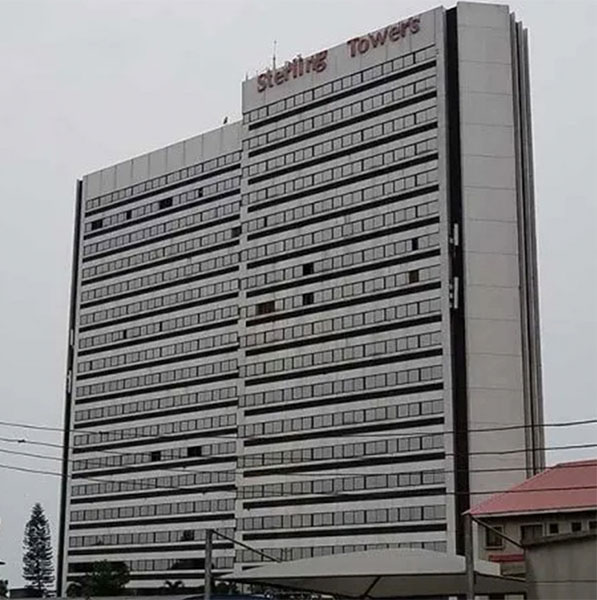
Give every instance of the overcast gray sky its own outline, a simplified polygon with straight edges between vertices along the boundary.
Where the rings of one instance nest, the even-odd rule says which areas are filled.
[[[231,121],[240,117],[240,80],[270,63],[274,38],[279,59],[310,53],[439,5],[439,0],[0,0],[0,420],[61,427],[75,179],[88,172],[219,126],[226,115]],[[509,4],[530,30],[546,417],[547,422],[596,417],[597,324],[596,243],[597,204],[595,196],[597,95],[595,77],[597,0],[512,0]],[[40,501],[46,509],[56,541],[59,478],[6,470],[7,465],[58,471],[61,463],[5,453],[12,450],[59,456],[59,449],[1,440],[16,438],[60,444],[60,434],[0,426],[0,559],[7,562],[0,572],[14,586],[20,586],[22,532],[33,502]],[[550,446],[596,442],[597,428],[583,427],[547,431]],[[597,455],[597,449],[550,452],[550,462]]]

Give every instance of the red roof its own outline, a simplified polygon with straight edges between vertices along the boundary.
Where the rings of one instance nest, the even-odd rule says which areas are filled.
[[[482,502],[468,511],[472,515],[478,516],[514,513],[541,512],[559,510],[597,509],[597,459],[564,463],[558,464],[501,493],[495,495]]]

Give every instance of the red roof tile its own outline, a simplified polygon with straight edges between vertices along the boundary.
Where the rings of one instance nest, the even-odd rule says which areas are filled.
[[[597,459],[581,461],[561,463],[549,468],[504,492],[494,495],[471,509],[470,514],[477,516],[513,513],[540,512],[556,510],[570,510],[588,508],[597,509]]]

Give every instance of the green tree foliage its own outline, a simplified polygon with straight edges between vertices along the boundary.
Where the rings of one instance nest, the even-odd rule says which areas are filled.
[[[218,581],[214,583],[213,594],[224,595],[235,595],[239,594],[239,588],[235,582],[229,582]]]
[[[23,560],[23,577],[28,583],[27,587],[34,590],[41,595],[46,595],[49,587],[54,581],[50,528],[41,504],[37,503],[32,508],[31,516],[25,527],[23,546],[24,551]]]
[[[104,560],[99,562],[94,563],[92,571],[84,576],[80,582],[78,587],[70,586],[67,595],[78,596],[78,595],[89,596],[117,596],[122,594],[126,585],[130,580],[130,575],[128,567],[124,562],[116,561],[112,562]]]

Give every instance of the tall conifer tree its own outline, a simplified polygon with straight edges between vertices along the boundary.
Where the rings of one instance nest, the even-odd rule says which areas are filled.
[[[41,595],[47,595],[48,587],[53,583],[54,579],[52,560],[52,553],[50,533],[50,528],[41,504],[37,503],[32,508],[31,516],[25,527],[23,546],[24,551],[23,560],[23,577],[28,583],[27,587],[35,590]]]

